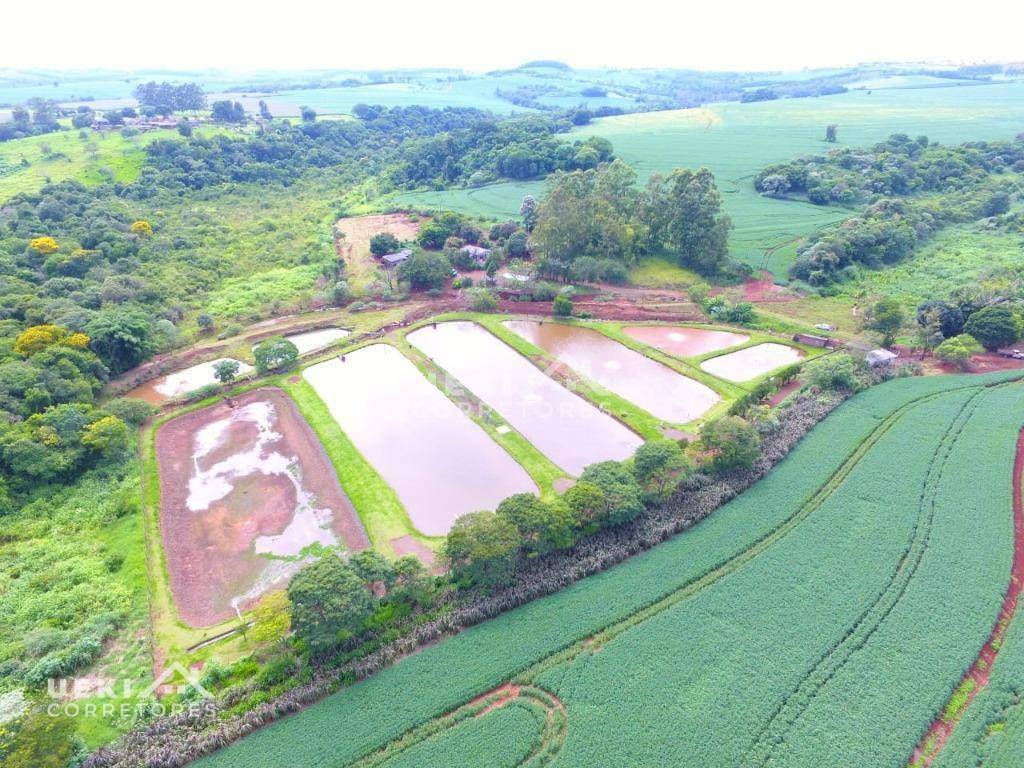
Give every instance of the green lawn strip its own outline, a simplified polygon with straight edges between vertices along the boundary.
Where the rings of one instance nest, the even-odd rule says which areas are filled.
[[[702,281],[700,275],[690,269],[680,266],[667,257],[663,256],[647,256],[638,260],[629,270],[629,285],[648,288],[684,288]]]
[[[394,345],[413,362],[425,377],[442,391],[456,406],[463,406],[469,399],[473,407],[461,409],[517,462],[524,468],[538,486],[542,496],[555,495],[554,483],[557,479],[566,477],[566,473],[552,462],[490,406],[472,394],[468,388],[435,362],[428,358],[405,339],[405,333],[400,333]],[[498,426],[506,426],[510,430],[503,434],[497,431]],[[454,392],[461,392],[465,395],[461,398]]]
[[[309,383],[301,377],[290,377],[280,385],[291,397],[318,437],[334,467],[342,487],[356,509],[374,548],[386,554],[395,555],[390,542],[395,538],[409,535],[435,549],[441,540],[436,537],[426,537],[415,529],[396,494],[354,445],[331,415],[327,407]]]

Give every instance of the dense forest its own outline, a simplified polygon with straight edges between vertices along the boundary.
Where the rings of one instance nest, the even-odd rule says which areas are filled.
[[[798,196],[820,205],[868,205],[864,211],[835,227],[812,236],[799,250],[798,258],[791,268],[791,276],[820,286],[855,277],[857,265],[875,268],[899,262],[936,231],[950,224],[968,222],[1004,214],[1009,210],[1011,195],[1024,171],[1024,134],[1006,142],[971,142],[956,146],[942,146],[923,136],[915,138],[896,133],[886,141],[864,149],[837,149],[825,156],[808,157],[767,167],[755,179],[755,187],[763,194],[774,197]]]

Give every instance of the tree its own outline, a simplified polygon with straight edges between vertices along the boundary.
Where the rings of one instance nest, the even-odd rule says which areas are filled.
[[[519,533],[512,523],[492,512],[483,511],[467,514],[457,519],[448,534],[441,551],[457,579],[490,586],[506,583],[511,580],[514,566],[520,543]]]
[[[429,289],[442,287],[451,274],[452,268],[447,258],[442,253],[422,252],[416,252],[398,267],[398,278],[407,281],[413,289]]]
[[[591,483],[600,489],[604,497],[605,507],[600,519],[602,525],[616,526],[631,521],[644,511],[641,489],[634,476],[623,464],[613,461],[606,461],[586,467],[580,478],[580,483]]]
[[[291,607],[287,593],[282,590],[275,590],[265,595],[259,602],[253,610],[254,623],[253,632],[253,639],[258,643],[269,643],[278,641],[286,636],[291,626]]]
[[[358,575],[334,553],[328,553],[299,571],[288,586],[287,592],[291,608],[291,625],[296,634],[315,650],[326,648],[361,631],[374,610],[372,596]]]
[[[568,547],[572,542],[572,516],[568,507],[558,503],[550,504],[529,493],[519,493],[505,499],[498,506],[496,512],[498,517],[506,519],[515,526],[521,538],[523,547],[529,557],[544,554],[553,550]]]
[[[273,116],[269,109],[267,103],[263,100],[259,100],[258,105],[260,117],[264,120],[272,120]]]
[[[378,258],[386,254],[393,253],[397,251],[400,247],[400,242],[396,236],[389,232],[384,232],[374,235],[370,240],[370,250],[373,255]]]
[[[942,341],[935,349],[936,358],[961,370],[966,370],[969,366],[972,356],[983,349],[976,339],[968,334],[962,334]]]
[[[119,417],[112,415],[106,415],[88,426],[81,437],[82,444],[94,452],[108,456],[121,455],[127,448],[129,441],[129,431],[127,426]]]
[[[737,468],[749,469],[760,454],[760,438],[755,428],[743,418],[736,416],[725,416],[708,424],[703,428],[698,445],[711,456],[711,468],[721,473]]]
[[[107,365],[113,374],[119,374],[136,365],[156,351],[156,344],[152,336],[153,331],[151,321],[143,311],[132,308],[117,308],[112,310],[100,309],[85,328],[90,340],[90,346]]]
[[[217,362],[213,367],[214,377],[222,384],[230,384],[237,376],[240,369],[240,364],[237,360],[225,359]]]
[[[431,592],[431,581],[428,571],[419,558],[414,555],[405,555],[395,561],[393,569],[395,579],[392,594],[394,598],[401,599],[414,604],[422,604],[426,602]]]
[[[214,320],[212,316],[206,313],[200,313],[196,319],[197,325],[202,332],[207,332],[213,328],[214,324]]]
[[[29,244],[30,248],[43,255],[48,255],[55,252],[60,248],[57,242],[53,237],[47,236],[42,236],[30,240]]]
[[[937,326],[943,338],[950,338],[963,332],[965,320],[963,309],[944,301],[932,299],[924,302],[917,307],[916,318],[919,325],[923,327],[932,326]]]
[[[1012,310],[1007,305],[994,305],[984,307],[970,314],[964,326],[964,331],[978,341],[985,349],[993,351],[1011,344],[1018,338],[1018,330],[1017,321]]]
[[[349,566],[362,581],[367,590],[373,591],[379,587],[385,592],[389,591],[395,582],[396,576],[390,561],[378,552],[372,549],[364,549],[351,556],[349,560]]]
[[[302,106],[300,109],[301,118],[303,122],[311,123],[316,121],[317,115],[316,111],[307,106]]]
[[[528,239],[526,233],[522,231],[517,231],[510,235],[505,246],[508,256],[515,258],[522,258],[528,256]]]
[[[473,288],[468,291],[470,298],[473,311],[480,312],[492,312],[498,310],[499,302],[497,296],[491,291],[486,288]]]
[[[573,311],[573,303],[569,297],[559,294],[561,295],[556,296],[553,303],[553,312],[555,316],[564,317],[568,317],[572,315]]]
[[[211,114],[213,120],[220,122],[235,123],[244,123],[246,118],[244,109],[240,102],[233,102],[229,100],[219,100],[213,102]]]
[[[532,196],[528,195],[523,198],[519,212],[525,228],[527,232],[531,232],[536,224],[537,216],[537,200]]]
[[[728,235],[733,225],[730,217],[722,211],[721,198],[712,173],[705,167],[695,172],[687,169],[675,169],[668,178],[663,206],[664,234],[663,240],[667,248],[673,252],[681,265],[692,268],[704,274],[714,274],[720,270],[728,256]]]
[[[838,124],[827,124],[825,132],[825,141],[831,143],[835,143],[837,140]]]
[[[644,500],[648,503],[655,503],[667,499],[689,467],[689,463],[678,443],[668,439],[645,442],[636,452],[633,462],[633,473],[643,492]]]
[[[608,507],[604,492],[599,486],[592,482],[581,480],[568,489],[563,496],[563,500],[571,510],[577,527],[587,530],[595,528],[601,524],[605,517]]]
[[[47,324],[43,325],[31,326],[20,333],[15,340],[13,350],[18,354],[29,357],[56,344],[66,344],[74,337],[67,329],[60,326]],[[72,346],[85,347],[88,343],[88,337],[81,334],[73,335],[84,339],[84,344],[76,339]]]
[[[153,229],[149,222],[145,220],[136,220],[130,226],[130,231],[134,234],[148,237],[153,235]]]
[[[193,132],[192,124],[188,119],[183,117],[178,121],[177,128],[179,135],[188,138],[192,136]]]
[[[894,343],[895,337],[905,322],[905,313],[900,303],[892,297],[883,297],[872,308],[869,321],[866,327],[881,334],[883,339],[883,346],[888,347]]]
[[[286,338],[278,336],[264,341],[257,345],[253,351],[256,368],[261,373],[286,369],[295,364],[299,357],[299,351],[295,344]]]

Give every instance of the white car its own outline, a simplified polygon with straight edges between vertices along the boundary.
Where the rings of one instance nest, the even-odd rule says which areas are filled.
[[[814,326],[817,330],[827,331],[832,331],[836,330],[835,326],[825,323],[821,323]]]

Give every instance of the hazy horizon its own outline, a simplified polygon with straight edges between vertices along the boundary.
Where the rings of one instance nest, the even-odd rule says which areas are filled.
[[[191,0],[181,0],[155,23],[140,17],[137,4],[124,0],[106,0],[100,4],[60,7],[60,24],[53,24],[53,8],[42,4],[4,9],[13,33],[0,51],[0,68],[62,70],[279,71],[456,68],[480,72],[517,66],[533,59],[557,59],[577,68],[659,69],[668,68],[710,71],[794,71],[849,66],[860,63],[957,63],[1024,60],[1019,38],[1024,6],[1011,0],[982,0],[969,17],[936,14],[934,6],[919,0],[902,4],[867,0],[839,16],[817,2],[790,0],[759,7],[728,0],[709,7],[667,7],[653,0],[634,0],[625,15],[579,0],[556,5],[535,0],[521,0],[505,12],[482,14],[480,4],[451,0],[428,6],[403,0],[389,5],[386,17],[374,6],[327,8],[311,0],[292,0],[287,14],[265,14],[258,7],[232,8]]]

